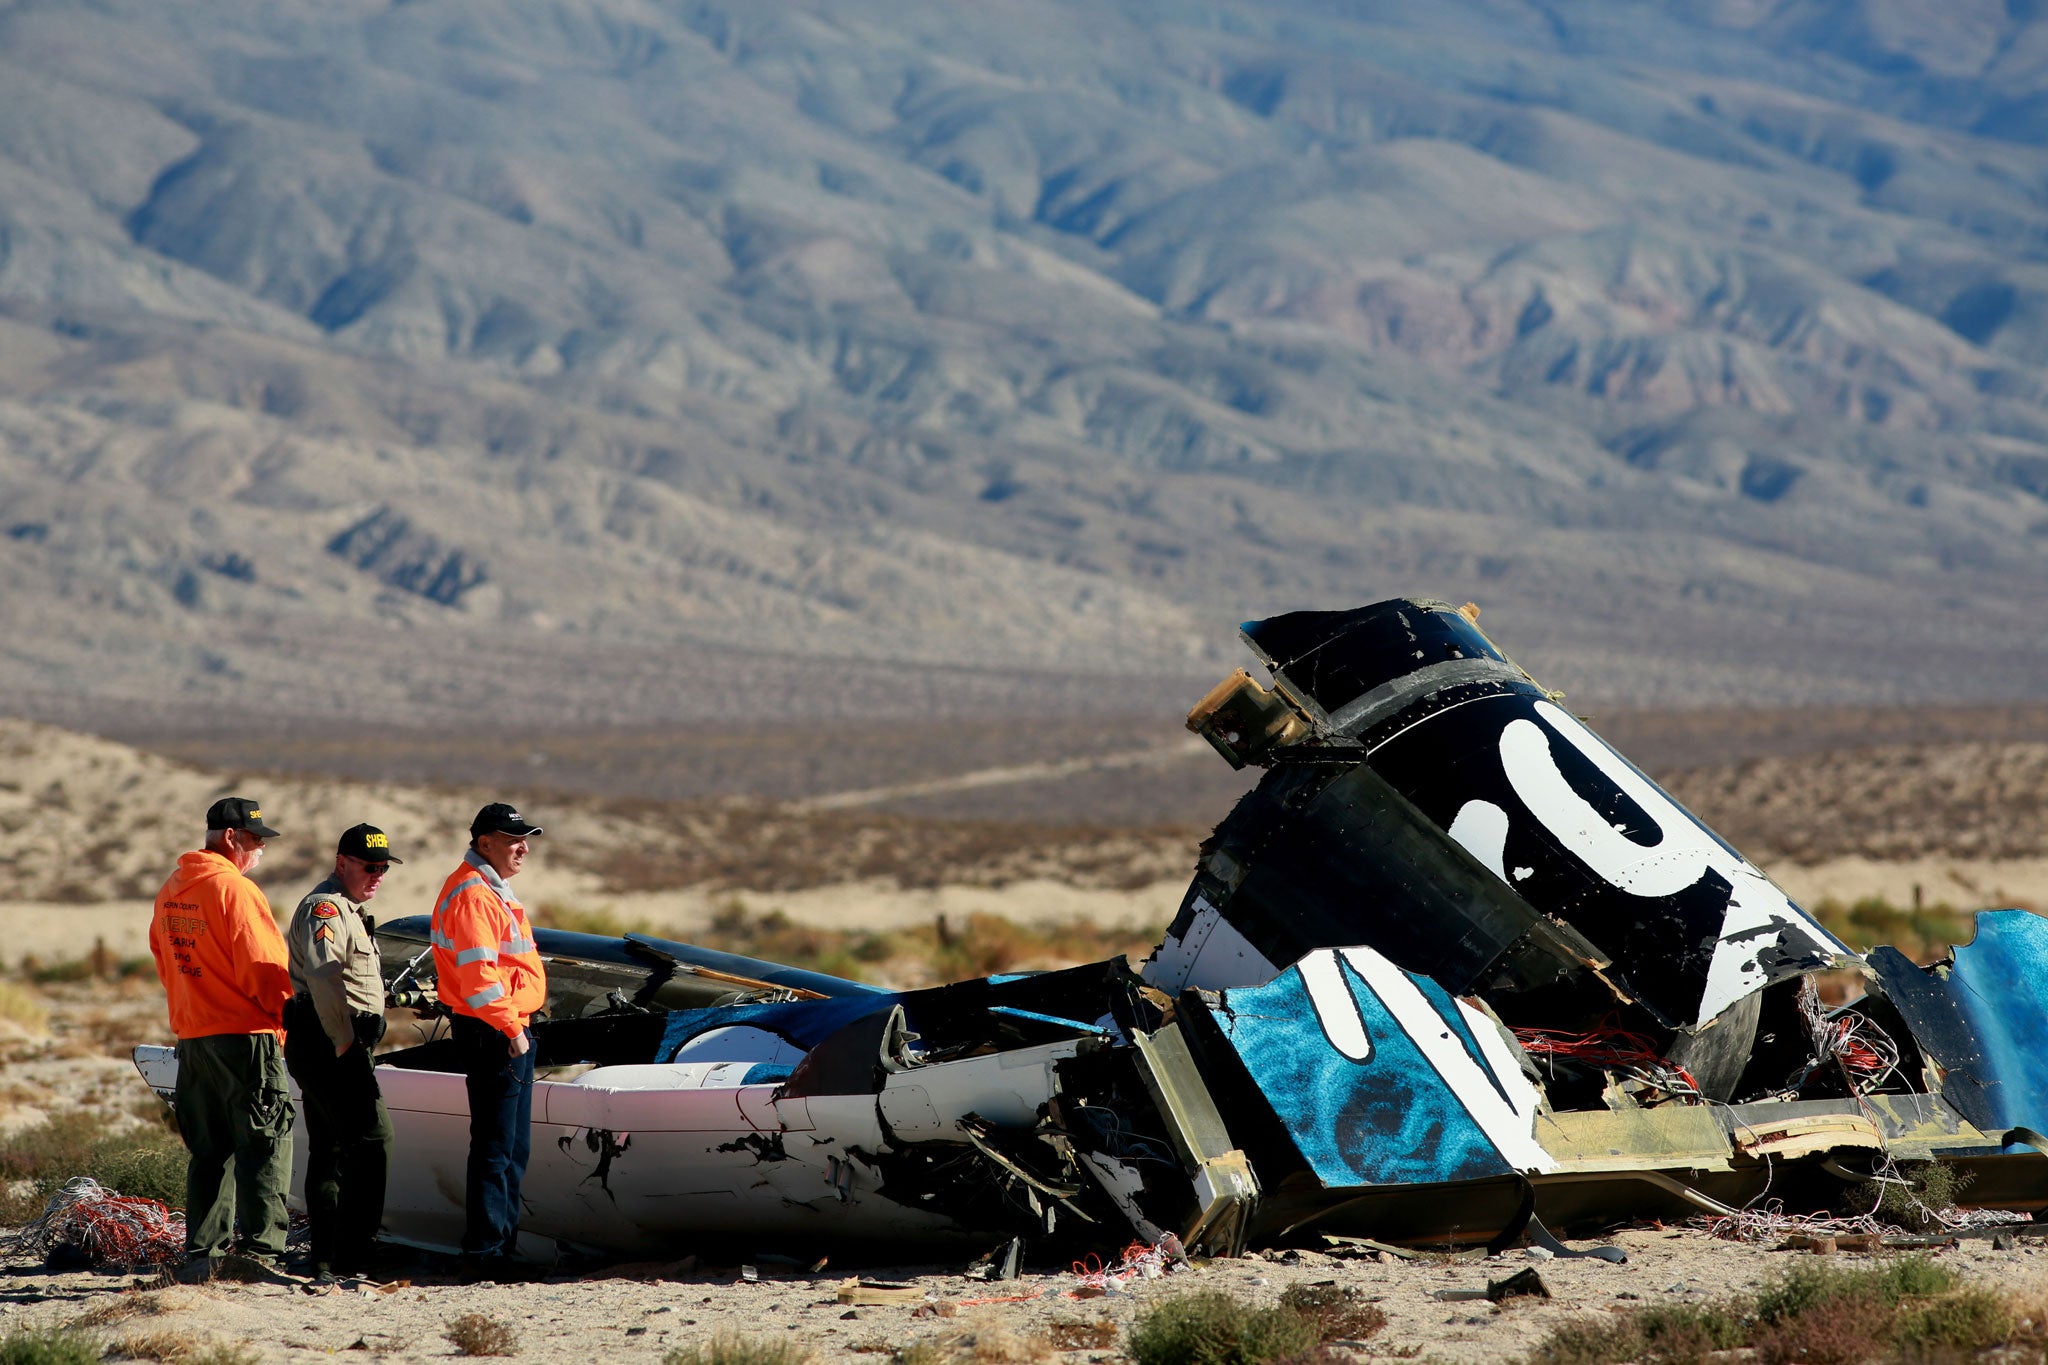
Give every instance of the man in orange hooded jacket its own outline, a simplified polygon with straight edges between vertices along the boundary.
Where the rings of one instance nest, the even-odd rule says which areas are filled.
[[[282,1052],[282,1011],[291,994],[286,947],[264,894],[246,876],[260,858],[266,841],[277,836],[253,800],[230,797],[208,808],[205,848],[185,853],[156,898],[149,938],[178,1045],[177,1120],[188,1151],[184,1279],[209,1279],[231,1253],[250,1258],[274,1270],[285,1250],[293,1115]]]
[[[483,807],[472,822],[470,850],[444,883],[432,913],[431,940],[439,1001],[451,1011],[451,1037],[463,1062],[470,1113],[470,1146],[467,1158],[462,1273],[464,1280],[515,1277],[509,1265],[516,1247],[521,1187],[530,1154],[531,1100],[535,1066],[530,1020],[546,1001],[546,976],[525,910],[506,883],[523,867],[530,837],[543,833],[509,804],[495,803]]]

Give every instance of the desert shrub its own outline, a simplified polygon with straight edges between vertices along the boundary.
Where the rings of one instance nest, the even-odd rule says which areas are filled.
[[[450,1320],[445,1324],[443,1336],[455,1347],[458,1354],[469,1356],[506,1356],[517,1350],[518,1336],[510,1326],[481,1313],[472,1312]]]
[[[810,1352],[796,1343],[785,1340],[751,1338],[732,1333],[721,1332],[706,1342],[689,1347],[672,1349],[663,1358],[663,1365],[803,1365],[811,1359]]]
[[[1837,1298],[1769,1323],[1758,1332],[1754,1343],[1762,1365],[1860,1365],[1889,1356],[1885,1330],[1888,1314],[1869,1312],[1868,1301],[1851,1298]]]
[[[1644,1356],[1644,1341],[1634,1314],[1608,1321],[1572,1320],[1559,1324],[1530,1352],[1529,1361],[1534,1365],[1611,1365],[1615,1362],[1636,1361]]]
[[[1926,1256],[1901,1258],[1866,1269],[1843,1269],[1827,1263],[1802,1263],[1769,1280],[1753,1299],[1704,1304],[1676,1302],[1651,1305],[1609,1322],[1574,1321],[1559,1325],[1530,1355],[1531,1365],[1611,1365],[1625,1361],[1653,1365],[1702,1365],[1714,1352],[1752,1346],[1761,1365],[1855,1365],[1882,1360],[1959,1358],[2000,1343],[2033,1341],[2035,1305],[2014,1303],[2001,1294],[1979,1288],[1960,1288],[1957,1273]],[[2042,1330],[2048,1336],[2048,1303],[2042,1303]]]
[[[938,1343],[958,1365],[1027,1365],[1046,1360],[1058,1350],[1049,1334],[1042,1331],[1027,1331],[1013,1325],[998,1314],[981,1313],[965,1327],[950,1334]]]
[[[1901,1185],[1892,1181],[1869,1181],[1857,1186],[1855,1194],[1860,1209],[1872,1209],[1882,1219],[1915,1232],[1933,1232],[1941,1226],[1933,1214],[1951,1208],[1973,1180],[1974,1174],[1939,1160],[1907,1163],[1897,1169],[1908,1184]]]
[[[2015,1316],[2006,1301],[1997,1294],[1981,1289],[1966,1289],[1959,1292],[1905,1305],[1892,1326],[1892,1339],[1900,1346],[1925,1355],[1946,1351],[1973,1352],[2008,1340],[2016,1328]]]
[[[0,1338],[0,1365],[96,1365],[101,1357],[101,1348],[93,1338],[81,1332],[65,1329],[40,1329],[11,1332]]]
[[[1212,1290],[1185,1294],[1164,1300],[1142,1312],[1130,1330],[1127,1351],[1136,1365],[1255,1365],[1306,1354],[1320,1345],[1315,1323],[1290,1307],[1258,1308],[1225,1292]]]
[[[1641,1362],[1645,1365],[1699,1365],[1713,1352],[1742,1346],[1750,1334],[1739,1305],[1671,1303],[1653,1305],[1610,1321],[1571,1321],[1558,1325],[1529,1357],[1539,1365],[1612,1365],[1616,1362]]]
[[[42,999],[32,991],[12,982],[0,980],[0,1018],[15,1024],[31,1034],[40,1034],[47,1029],[48,1011]]]
[[[1767,1283],[1757,1294],[1756,1316],[1767,1325],[1838,1303],[1866,1305],[1866,1312],[1894,1309],[1904,1298],[1948,1293],[1957,1286],[1956,1273],[1928,1257],[1905,1257],[1868,1269],[1842,1269],[1826,1263],[1802,1263]]]
[[[205,1347],[203,1341],[193,1332],[171,1329],[157,1329],[148,1332],[132,1333],[116,1341],[110,1349],[110,1354],[120,1358],[171,1363],[178,1365],[191,1360]]]
[[[138,1292],[132,1290],[120,1293],[103,1300],[89,1308],[70,1324],[74,1329],[101,1327],[133,1317],[157,1315],[165,1311],[161,1296],[155,1293]]]
[[[43,1123],[0,1139],[0,1225],[15,1225],[41,1215],[49,1197],[72,1177],[87,1176],[125,1195],[155,1199],[173,1207],[183,1206],[186,1153],[178,1137],[159,1127],[110,1132],[96,1115],[76,1110],[53,1115]],[[27,1192],[9,1192],[16,1182],[27,1182]]]
[[[1635,1325],[1642,1342],[1637,1359],[1659,1365],[1698,1365],[1712,1352],[1740,1347],[1749,1335],[1741,1306],[1718,1303],[1673,1302],[1648,1306],[1635,1314]]]
[[[1342,1340],[1364,1340],[1385,1327],[1388,1320],[1384,1310],[1363,1301],[1358,1289],[1333,1285],[1295,1285],[1282,1292],[1280,1300],[1282,1306],[1299,1314],[1313,1326],[1319,1343]]]
[[[920,1340],[909,1343],[895,1351],[891,1357],[891,1365],[956,1365],[954,1354],[950,1348],[936,1341]],[[672,1359],[663,1365],[676,1365]]]

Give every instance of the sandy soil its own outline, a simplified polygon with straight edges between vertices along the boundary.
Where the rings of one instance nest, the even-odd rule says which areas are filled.
[[[1626,1229],[1609,1240],[1629,1253],[1625,1266],[1594,1260],[1552,1260],[1539,1266],[1553,1297],[1501,1304],[1436,1297],[1442,1292],[1475,1291],[1531,1264],[1524,1252],[1463,1264],[1337,1260],[1312,1252],[1274,1254],[1295,1259],[1217,1261],[1156,1281],[1133,1280],[1101,1298],[1076,1298],[1072,1271],[1044,1270],[1003,1285],[968,1281],[954,1267],[900,1266],[862,1274],[924,1289],[929,1306],[846,1307],[834,1296],[843,1272],[808,1274],[763,1266],[759,1283],[743,1282],[736,1267],[602,1270],[525,1285],[465,1287],[446,1282],[436,1258],[423,1258],[406,1285],[383,1293],[355,1286],[321,1295],[284,1285],[219,1285],[136,1295],[163,1311],[103,1328],[109,1338],[142,1331],[173,1330],[252,1345],[266,1362],[312,1361],[355,1348],[372,1360],[428,1360],[457,1354],[442,1332],[458,1314],[483,1313],[517,1332],[521,1361],[559,1362],[658,1360],[667,1350],[702,1344],[721,1332],[796,1342],[826,1362],[875,1361],[916,1341],[979,1337],[987,1359],[1104,1360],[1114,1350],[1033,1353],[1030,1342],[1057,1322],[1127,1324],[1150,1303],[1189,1289],[1222,1289],[1268,1303],[1293,1283],[1331,1282],[1355,1288],[1387,1312],[1389,1323],[1360,1354],[1494,1362],[1519,1357],[1561,1321],[1674,1299],[1707,1299],[1752,1287],[1796,1256],[1716,1241],[1693,1229]],[[135,1279],[86,1273],[50,1274],[16,1261],[0,1298],[0,1329],[64,1324],[117,1299]],[[1941,1255],[1967,1278],[2024,1294],[2048,1291],[2048,1252],[2035,1239],[2003,1253],[1978,1240]]]

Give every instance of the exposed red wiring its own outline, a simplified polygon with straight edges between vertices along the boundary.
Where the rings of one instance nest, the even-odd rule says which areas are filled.
[[[1699,1085],[1686,1069],[1661,1056],[1649,1037],[1623,1028],[1610,1020],[1584,1033],[1542,1028],[1516,1028],[1511,1030],[1525,1051],[1536,1056],[1560,1057],[1597,1066],[1615,1066],[1645,1072],[1652,1081],[1664,1086],[1667,1078],[1682,1082],[1685,1090],[1698,1095]]]

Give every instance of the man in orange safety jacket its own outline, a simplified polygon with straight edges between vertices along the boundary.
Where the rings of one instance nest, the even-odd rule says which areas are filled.
[[[495,803],[483,807],[472,822],[470,851],[444,883],[432,913],[431,940],[439,1001],[451,1011],[451,1034],[465,1073],[470,1113],[462,1271],[464,1281],[516,1277],[509,1268],[516,1246],[521,1186],[530,1155],[531,1100],[535,1063],[530,1021],[546,1000],[546,976],[525,910],[506,883],[521,870],[532,837],[544,832],[508,804]]]
[[[154,902],[149,939],[177,1042],[176,1118],[190,1157],[187,1165],[185,1264],[178,1277],[192,1282],[210,1279],[231,1256],[274,1274],[285,1251],[293,1117],[282,1050],[282,1011],[292,994],[284,942],[264,894],[246,876],[277,832],[265,824],[256,801],[230,796],[208,809],[205,848],[184,853]],[[253,1278],[245,1265],[236,1274]]]

